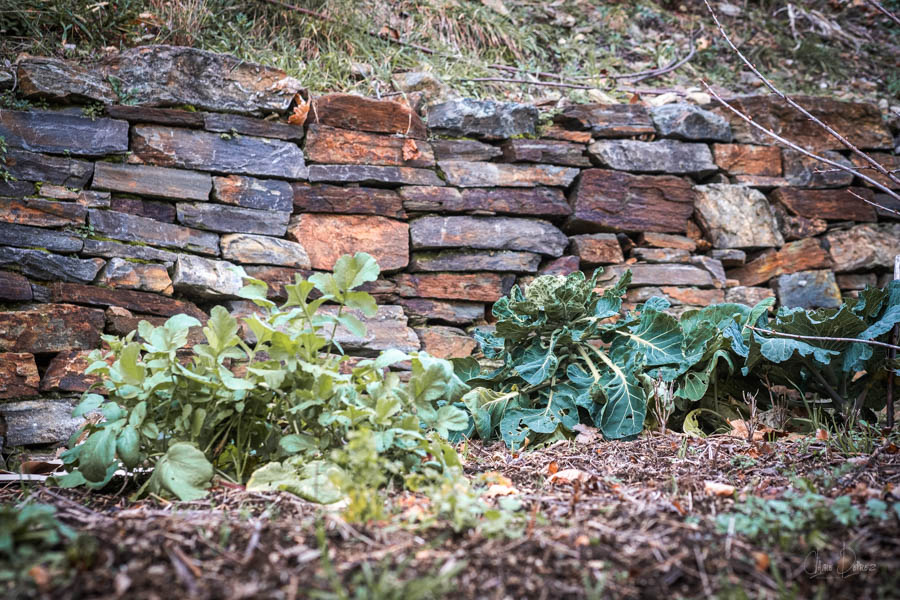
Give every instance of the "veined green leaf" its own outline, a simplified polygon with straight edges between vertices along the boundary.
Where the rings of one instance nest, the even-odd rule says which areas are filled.
[[[512,353],[513,367],[518,375],[531,385],[537,385],[551,378],[555,373],[559,363],[559,359],[554,352],[554,347],[559,332],[554,332],[549,341],[547,349],[543,347],[539,338],[535,338],[531,345],[523,350]]]
[[[167,490],[183,501],[195,500],[204,496],[214,473],[213,466],[195,445],[185,442],[178,442],[171,445],[165,455],[158,460],[152,475],[147,484],[149,491],[159,494],[163,490]]]
[[[519,397],[518,390],[507,392],[497,392],[483,387],[479,387],[471,390],[462,397],[462,401],[468,409],[474,420],[476,431],[480,439],[485,440],[491,439],[510,403]]]

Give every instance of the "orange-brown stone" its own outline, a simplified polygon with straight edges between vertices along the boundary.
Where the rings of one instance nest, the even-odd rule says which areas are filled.
[[[432,167],[435,163],[434,154],[428,142],[411,138],[342,129],[316,124],[311,124],[308,131],[305,149],[306,158],[311,161],[323,163],[421,167]]]
[[[808,238],[787,244],[777,251],[769,251],[741,267],[727,272],[727,278],[739,280],[742,286],[754,286],[764,283],[777,276],[808,270],[829,268],[832,263],[827,251],[823,249],[818,239],[814,238]]]
[[[511,287],[514,281],[514,276],[510,275],[501,276],[495,273],[433,273],[411,274],[404,273],[397,276],[394,280],[397,285],[398,296],[407,297],[412,297],[475,301],[480,302],[494,302],[503,296]]]
[[[311,124],[321,124],[339,128],[380,133],[407,135],[414,138],[423,139],[427,137],[427,128],[419,116],[407,105],[390,100],[380,100],[344,93],[334,93],[315,98],[308,118]]]
[[[782,160],[780,147],[772,146],[761,146],[742,144],[713,144],[714,161],[722,169],[733,175],[747,175],[777,177],[782,176]]]
[[[462,330],[454,327],[442,326],[430,326],[415,329],[424,350],[433,356],[446,359],[468,357],[477,347],[477,342]]]
[[[18,353],[6,352],[0,354],[0,399],[10,399],[38,395],[39,376],[34,357],[31,353]]]
[[[405,223],[378,216],[315,214],[302,214],[293,219],[288,230],[288,236],[303,245],[307,252],[313,269],[331,270],[339,257],[344,254],[353,254],[357,252],[367,252],[375,258],[383,271],[401,269],[407,266],[409,261],[409,225]]]

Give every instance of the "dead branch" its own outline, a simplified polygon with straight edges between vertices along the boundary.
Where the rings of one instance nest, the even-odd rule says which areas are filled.
[[[800,113],[826,131],[843,145],[872,166],[877,171],[900,185],[900,178],[891,173],[869,155],[863,152],[831,127],[816,117],[780,90],[751,63],[732,41],[724,29],[708,0],[704,1],[720,33],[730,47],[747,67],[775,94]],[[879,188],[888,191],[885,186],[878,185]],[[875,184],[869,177],[865,179]],[[900,195],[893,194],[899,199]],[[824,160],[819,156],[819,160]]]
[[[900,346],[874,340],[866,340],[854,338],[816,336],[810,336],[791,334],[745,325],[746,328],[759,333],[767,334],[796,339],[818,341],[828,341],[854,343],[859,343],[887,348],[895,351],[900,350]]]
[[[875,202],[862,197],[851,190],[852,189],[847,189],[847,192],[853,196],[874,207],[891,213],[900,216],[900,211],[892,209]]]
[[[899,17],[887,9],[879,2],[875,0],[867,0],[867,2],[892,20],[898,25],[900,25],[900,17]]]

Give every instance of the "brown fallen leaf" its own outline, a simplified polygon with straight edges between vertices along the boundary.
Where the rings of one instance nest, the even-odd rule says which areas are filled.
[[[558,472],[559,471],[559,467],[557,462],[555,461],[551,461],[547,466],[546,470],[548,474],[552,475]]]
[[[770,558],[767,553],[758,551],[753,552],[753,556],[756,568],[758,571],[763,572],[767,571],[770,565]]]
[[[590,480],[593,477],[588,473],[575,468],[570,468],[559,471],[551,475],[549,479],[549,483],[566,483],[571,484],[576,482],[580,483],[584,483]]]
[[[583,424],[577,424],[572,429],[578,433],[575,439],[575,442],[581,444],[595,444],[599,436],[599,429]]]
[[[704,490],[707,495],[727,497],[733,495],[736,489],[733,485],[720,483],[711,481],[706,481],[704,485]]]
[[[305,124],[310,108],[310,102],[305,101],[299,94],[296,94],[294,98],[296,103],[291,114],[288,119],[289,124],[297,126],[302,126]]]
[[[49,572],[43,567],[39,565],[35,565],[28,570],[28,574],[39,588],[46,588],[50,583],[51,577]]]
[[[727,421],[732,428],[732,431],[728,433],[730,436],[737,437],[746,440],[750,437],[748,423],[742,419],[732,419]],[[756,426],[753,432],[752,441],[760,441],[765,439],[768,434],[774,431],[772,428],[760,424]]]
[[[829,439],[829,434],[827,430],[820,428],[816,430],[815,436],[816,440],[825,441]]]
[[[590,545],[590,538],[586,535],[582,534],[577,536],[573,543],[577,547],[582,547]]]

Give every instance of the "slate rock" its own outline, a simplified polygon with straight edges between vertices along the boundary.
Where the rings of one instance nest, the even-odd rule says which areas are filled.
[[[683,249],[692,252],[697,248],[697,244],[695,240],[685,236],[647,231],[640,234],[639,240],[642,245],[658,248],[664,248]]]
[[[851,185],[854,177],[852,173],[837,168],[808,157],[797,151],[785,147],[782,151],[785,178],[790,185],[799,187],[816,188],[845,187]],[[820,156],[851,168],[854,164],[838,153],[833,151],[823,151]]]
[[[93,349],[99,346],[100,337],[105,321],[103,311],[67,304],[42,304],[34,308],[20,311],[0,311],[0,350],[12,352],[42,353],[57,352],[78,349]]]
[[[631,256],[641,262],[654,263],[685,263],[690,261],[691,253],[685,249],[675,248],[636,248],[631,251]],[[612,262],[622,262],[620,261],[609,261]]]
[[[743,266],[746,262],[746,254],[744,251],[737,249],[713,249],[711,252],[711,257],[721,261],[724,267],[734,267]]]
[[[160,262],[167,266],[172,266],[177,258],[178,254],[148,246],[127,244],[106,240],[98,240],[87,238],[84,242],[84,246],[80,254],[86,256],[97,256],[109,258],[131,258],[143,261],[155,261]]]
[[[892,268],[894,259],[900,247],[900,223],[885,223],[881,224],[863,224],[846,229],[830,231],[825,237],[825,244],[834,263],[834,272],[844,272],[879,268]]]
[[[74,103],[86,101],[95,101],[110,104],[117,101],[117,97],[109,82],[102,73],[93,68],[85,67],[73,62],[53,57],[36,57],[26,56],[17,62],[17,79],[19,92],[26,98],[40,98],[66,103]]]
[[[563,141],[523,139],[513,139],[502,143],[503,160],[507,162],[525,162],[551,164],[578,167],[590,167],[592,163],[585,153],[586,145]]]
[[[588,234],[576,235],[569,238],[571,243],[570,249],[571,253],[579,257],[581,264],[588,266],[625,262],[621,247],[615,235],[611,234],[599,233],[601,234]]]
[[[245,233],[266,235],[281,236],[286,232],[291,213],[266,210],[260,210],[204,203],[177,203],[177,218],[180,223],[192,227],[225,233]]]
[[[292,179],[306,179],[307,171],[302,150],[295,143],[245,136],[240,136],[223,139],[222,135],[203,131],[146,125],[138,125],[133,128],[131,137],[133,156],[140,161],[161,166],[176,167],[221,173]]]
[[[556,188],[541,186],[530,188],[471,188],[460,190],[447,187],[441,188],[417,186],[400,188],[399,192],[403,199],[404,207],[410,211],[483,214],[508,214],[520,216],[545,216],[549,217],[566,216],[571,214],[572,210],[562,191]]]
[[[453,324],[463,325],[484,319],[485,315],[485,304],[473,302],[438,300],[419,298],[397,298],[396,303],[404,307],[404,311],[409,318],[422,322],[426,320],[440,321]]]
[[[838,286],[842,291],[846,290],[855,291],[861,291],[869,287],[876,287],[878,284],[878,278],[876,274],[872,273],[859,274],[853,273],[840,274],[835,276]]]
[[[552,259],[545,263],[539,270],[539,275],[548,274],[561,275],[565,276],[573,272],[580,270],[580,259],[576,256],[563,256],[558,258]]]
[[[397,285],[397,293],[403,297],[444,299],[449,300],[462,300],[476,302],[494,302],[509,292],[515,281],[515,275],[502,275],[495,273],[425,273],[417,274],[403,273],[396,276],[394,280]]]
[[[30,281],[25,277],[17,273],[6,271],[0,271],[0,300],[7,301],[32,301],[33,295]]]
[[[431,170],[408,167],[355,165],[332,165],[314,164],[309,167],[308,180],[314,182],[355,183],[385,185],[409,185],[442,186],[446,184]]]
[[[4,247],[0,246],[0,266],[14,267],[24,274],[35,279],[50,281],[65,281],[87,283],[92,282],[106,262],[101,258],[83,259],[53,254],[39,250]]]
[[[37,198],[15,199],[0,198],[0,221],[15,224],[42,227],[59,227],[83,225],[86,219],[87,209],[75,203],[51,201]]]
[[[632,272],[632,279],[630,287],[647,286],[683,286],[714,287],[714,281],[712,275],[705,269],[693,265],[679,264],[649,264],[635,263],[627,265],[616,265],[607,267],[600,277],[599,281],[616,281],[629,268]]]
[[[101,271],[98,282],[108,287],[130,289],[166,294],[171,295],[173,290],[172,281],[165,266],[160,264],[149,264],[133,262],[117,257],[111,259]]]
[[[128,122],[102,118],[92,119],[60,112],[40,111],[23,111],[3,110],[0,114],[0,132],[9,147],[31,152],[93,157],[126,152],[128,148]]]
[[[760,302],[768,298],[775,298],[775,293],[771,288],[765,287],[739,286],[725,289],[725,302],[732,303],[743,304],[749,306],[754,306]]]
[[[27,181],[13,180],[6,180],[0,179],[0,196],[7,197],[21,198],[35,193],[35,187],[33,183]]]
[[[724,287],[726,283],[726,276],[722,262],[712,257],[700,255],[702,256],[693,256],[687,261],[691,264],[701,267],[710,273],[714,278],[716,287]]]
[[[344,254],[354,254],[358,252],[366,252],[374,257],[383,271],[395,270],[405,268],[409,261],[409,224],[379,216],[315,214],[311,213],[297,216],[292,220],[289,228],[288,237],[303,244],[309,256],[310,263],[314,269],[331,270],[338,258]]]
[[[312,185],[298,182],[292,184],[293,208],[298,212],[313,212],[351,214],[367,214],[398,218],[406,218],[402,198],[396,191],[387,189],[366,187],[345,187],[323,184]],[[448,190],[460,194],[451,188],[415,187],[411,189]]]
[[[203,118],[203,126],[206,130],[214,132],[245,135],[257,137],[280,139],[285,141],[300,142],[304,137],[304,127],[277,121],[267,120],[232,114],[214,113],[204,113]]]
[[[527,252],[501,251],[446,250],[439,252],[413,252],[408,271],[415,272],[494,271],[528,273],[536,273],[542,257],[538,254]]]
[[[0,354],[0,400],[6,400],[34,396],[38,394],[40,379],[34,356],[29,353],[15,353],[5,352]]]
[[[66,253],[76,252],[82,249],[84,241],[80,237],[59,231],[21,225],[0,222],[0,245],[20,247],[42,248],[50,251]]]
[[[643,303],[654,297],[666,298],[673,306],[688,306],[703,307],[724,302],[725,292],[720,289],[702,289],[690,287],[664,286],[657,287],[652,286],[628,289],[625,300],[629,304],[635,304]]]
[[[487,161],[501,156],[503,152],[501,148],[480,141],[463,139],[458,140],[452,139],[436,139],[430,142],[436,159],[440,161],[449,160],[476,161]]]
[[[385,350],[394,348],[406,352],[413,352],[420,349],[420,343],[415,333],[407,324],[407,319],[403,311],[402,307],[394,305],[380,305],[374,317],[368,317],[356,310],[344,310],[345,314],[350,313],[362,321],[366,328],[366,336],[356,336],[341,326],[336,327],[335,339],[348,354],[362,356],[376,356]],[[322,312],[333,314],[337,312],[337,307],[327,305],[320,308]]]
[[[15,182],[5,182],[9,184],[17,183],[25,185],[25,181],[35,181],[75,188],[83,188],[93,175],[94,163],[69,158],[48,156],[22,150],[9,149],[4,158],[4,167],[10,175],[21,181]],[[8,194],[4,192],[4,195],[21,195],[17,193]],[[30,190],[23,195],[31,194]]]
[[[89,224],[101,235],[122,241],[143,243],[177,249],[194,251],[202,254],[217,255],[219,251],[219,240],[216,234],[171,224],[159,222],[148,218],[118,212],[93,209],[89,210]]]
[[[584,170],[570,198],[574,213],[565,226],[572,233],[605,231],[640,232],[685,232],[694,209],[695,194],[689,182],[684,179],[672,176],[638,176],[625,173],[601,169]]]
[[[98,162],[95,166],[92,187],[96,189],[122,192],[152,197],[189,200],[208,200],[212,185],[211,177],[207,174],[161,167]]]
[[[204,312],[191,302],[176,299],[153,293],[122,289],[117,289],[73,283],[57,283],[50,286],[50,298],[52,302],[61,302],[75,304],[83,304],[107,308],[114,306],[137,312],[169,317],[181,313],[187,314],[203,321],[207,318]]]
[[[227,260],[239,263],[262,264],[293,267],[303,269],[307,269],[311,267],[310,259],[303,245],[299,243],[266,236],[247,234],[230,234],[221,237],[222,257]]]
[[[782,173],[782,150],[776,146],[761,146],[745,144],[722,144],[718,143],[712,145],[715,163],[730,175],[745,175],[769,177],[780,177]]]
[[[6,447],[12,447],[42,445],[63,445],[84,422],[84,418],[71,416],[75,404],[67,400],[30,400],[26,401],[4,403],[0,404],[0,415],[5,421],[7,426]]]
[[[556,257],[562,255],[568,243],[567,237],[558,229],[548,221],[502,217],[492,217],[449,216],[447,217],[424,217],[413,221],[410,225],[411,246],[416,249],[461,248],[511,250],[534,252]]]
[[[580,171],[574,168],[546,165],[519,165],[495,163],[457,161],[442,161],[439,165],[449,184],[459,187],[531,187],[540,185],[566,187],[571,184]]]
[[[427,121],[429,128],[433,133],[455,137],[471,137],[483,139],[506,139],[522,135],[533,135],[536,130],[539,113],[537,108],[530,105],[507,102],[498,102],[490,100],[459,99],[429,106]]]
[[[40,382],[40,391],[45,392],[73,392],[82,393],[86,391],[93,385],[101,380],[101,376],[97,374],[85,374],[85,370],[94,362],[89,358],[91,352],[84,349],[58,353],[50,362]],[[98,393],[105,394],[107,390],[97,387]]]
[[[836,282],[834,272],[827,270],[816,270],[783,275],[779,276],[773,284],[780,305],[791,308],[796,307],[811,309],[840,307],[842,303],[841,294]]]
[[[737,185],[721,184],[710,184],[693,187],[696,193],[695,209],[698,219],[711,238],[714,248],[746,248],[774,246],[781,246],[784,242],[782,235],[778,230],[773,212],[764,195],[757,190]]]
[[[730,142],[732,138],[731,129],[728,122],[722,116],[688,103],[673,103],[651,108],[650,113],[651,118],[660,136],[683,140]]]
[[[554,121],[570,129],[590,131],[594,137],[601,138],[634,136],[657,133],[645,106],[638,104],[583,104],[570,106],[554,117]]]
[[[151,200],[145,200],[137,197],[117,195],[111,199],[109,207],[112,211],[144,217],[165,223],[174,223],[176,216],[176,207],[172,204],[168,202]]]
[[[311,123],[346,129],[407,136],[424,140],[428,134],[425,124],[417,114],[407,105],[391,100],[378,100],[351,94],[334,93],[321,96],[315,98],[308,117]]]
[[[278,180],[260,179],[235,175],[230,175],[225,177],[213,177],[213,199],[222,203],[245,208],[286,212],[291,212],[293,208],[293,191],[290,183]]]
[[[212,260],[192,255],[182,254],[176,262],[173,277],[173,283],[175,290],[182,294],[204,298],[216,299],[224,297],[236,297],[238,292],[244,285],[243,279],[244,273],[243,269],[226,261]]]
[[[425,327],[420,327],[415,329],[423,350],[433,356],[444,359],[463,358],[470,356],[479,346],[474,338],[461,329],[455,327],[432,325]]]
[[[662,140],[651,142],[632,140],[600,140],[590,145],[588,150],[591,156],[603,165],[616,170],[651,173],[688,174],[705,175],[717,172],[717,167],[713,161],[709,148],[706,144],[682,142],[673,140]]]
[[[428,142],[408,137],[393,136],[335,128],[317,124],[311,124],[308,129],[305,151],[308,160],[320,163],[418,167],[430,167],[435,165],[434,154]]]
[[[774,191],[771,197],[773,201],[779,202],[791,212],[805,218],[819,218],[827,220],[836,220],[873,221],[877,219],[874,207],[858,197],[872,201],[874,196],[871,190],[866,188],[827,189],[814,190],[795,188],[781,188]]]
[[[163,45],[148,45],[125,49],[106,58],[99,67],[106,76],[119,78],[121,90],[126,90],[135,104],[160,107],[188,105],[201,109],[219,112],[241,113],[286,112],[295,96],[302,88],[301,83],[281,70],[242,60],[227,54],[219,54],[194,48]]]
[[[812,219],[797,215],[790,214],[785,206],[780,203],[774,203],[772,208],[779,230],[786,241],[793,241],[816,236],[825,232],[828,228],[828,223],[824,219],[816,218]]]
[[[205,122],[204,113],[185,110],[164,108],[153,108],[145,106],[115,105],[106,106],[106,112],[109,117],[116,119],[125,120],[131,123],[137,123],[163,125],[178,127],[203,128]]]
[[[874,169],[869,162],[852,153],[850,160],[857,169],[864,168],[863,173],[888,189],[896,190],[900,189],[900,184]],[[871,152],[867,155],[894,175],[896,179],[900,179],[900,157],[884,152]],[[864,185],[871,186],[869,182],[863,182]]]

